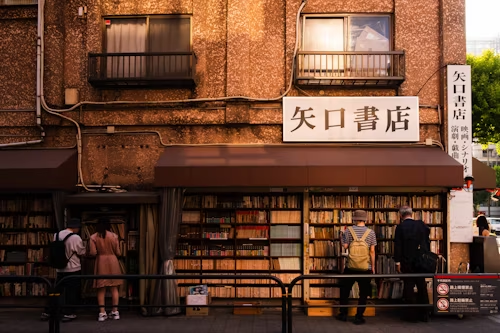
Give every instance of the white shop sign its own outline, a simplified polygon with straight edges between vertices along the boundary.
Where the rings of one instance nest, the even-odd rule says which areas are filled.
[[[419,106],[418,97],[407,96],[395,97],[283,97],[283,142],[419,142]]]
[[[470,66],[466,65],[449,65],[447,68],[447,100],[448,112],[447,116],[448,124],[447,128],[448,132],[448,142],[447,146],[449,155],[459,162],[464,166],[464,178],[473,175],[472,166],[472,114],[471,91],[471,73]],[[461,191],[451,191],[449,208],[450,222],[450,242],[469,243],[473,241],[473,228],[472,224],[473,212],[473,190],[472,186],[468,189],[464,187]]]

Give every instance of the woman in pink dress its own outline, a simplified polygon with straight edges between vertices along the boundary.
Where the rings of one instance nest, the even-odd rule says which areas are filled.
[[[121,254],[118,235],[109,231],[109,220],[106,218],[100,218],[96,228],[97,232],[90,237],[89,248],[89,255],[96,256],[95,267],[95,275],[122,275],[118,259]],[[100,312],[98,317],[98,321],[104,321],[109,318],[105,308],[105,300],[106,288],[110,287],[112,295],[112,302],[113,308],[109,316],[114,319],[120,319],[118,308],[119,300],[119,292],[118,288],[122,284],[122,280],[118,279],[96,279],[93,286],[97,289],[97,297],[100,308]]]

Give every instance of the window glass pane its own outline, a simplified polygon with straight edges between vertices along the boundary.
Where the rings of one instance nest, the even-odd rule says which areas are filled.
[[[303,49],[306,51],[344,51],[344,23],[342,18],[308,18],[305,20],[304,35],[304,45]]]
[[[324,51],[328,52],[335,51],[344,51],[344,18],[306,18],[304,28],[303,51]],[[299,59],[300,63],[299,65],[303,75],[320,76],[330,76],[342,71],[344,66],[344,57],[341,55],[305,55]]]
[[[175,53],[191,52],[190,27],[190,18],[151,18],[149,28],[149,48],[151,52],[172,53],[172,54],[155,55],[151,57],[149,66],[150,74],[155,77],[182,77],[189,76],[191,66],[191,56],[188,54],[177,54]]]
[[[146,69],[146,58],[142,55],[123,55],[123,53],[144,53],[146,50],[146,38],[147,34],[146,23],[146,19],[142,18],[136,19],[111,19],[109,25],[106,25],[106,53],[116,53],[116,55],[109,56],[106,60],[106,69],[108,78],[122,78],[143,77]]]
[[[350,18],[350,24],[349,28],[350,32],[349,46],[351,51],[390,51],[389,21],[389,17],[385,16],[359,16]]]

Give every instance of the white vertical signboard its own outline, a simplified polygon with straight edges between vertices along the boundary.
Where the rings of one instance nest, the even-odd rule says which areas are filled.
[[[447,83],[448,129],[448,154],[464,166],[464,178],[472,175],[472,114],[471,91],[471,73],[470,66],[466,65],[449,65],[447,68]],[[450,233],[450,242],[469,243],[473,241],[473,229],[472,225],[473,211],[473,190],[472,185],[468,190],[465,185],[462,190],[452,190],[450,194],[449,211]]]

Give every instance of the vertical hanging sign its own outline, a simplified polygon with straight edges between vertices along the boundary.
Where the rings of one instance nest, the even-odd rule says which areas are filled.
[[[464,178],[472,175],[472,119],[471,86],[471,73],[470,66],[466,65],[449,65],[447,68],[447,84],[448,128],[448,143],[447,147],[449,155],[462,164],[464,172]],[[469,243],[473,241],[473,229],[472,225],[473,211],[473,189],[472,185],[468,189],[464,184],[463,188],[451,191],[449,206],[450,242]]]

